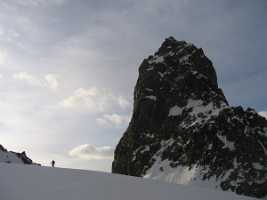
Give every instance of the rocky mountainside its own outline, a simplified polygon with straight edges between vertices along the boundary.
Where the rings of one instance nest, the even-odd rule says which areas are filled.
[[[9,151],[6,149],[1,145],[0,146],[0,162],[8,163],[12,163],[27,164],[31,164],[40,165],[36,163],[35,163],[28,157],[27,156],[25,152],[19,153],[11,151]]]
[[[250,108],[245,110],[241,107],[230,107],[222,91],[218,86],[216,73],[212,63],[205,55],[202,49],[184,41],[178,41],[171,37],[165,40],[157,52],[143,61],[139,69],[139,76],[134,93],[134,105],[133,116],[127,129],[116,148],[112,169],[112,173],[117,173],[135,176],[146,177],[177,183],[207,186],[255,197],[267,197],[267,120],[259,115],[256,111]]]

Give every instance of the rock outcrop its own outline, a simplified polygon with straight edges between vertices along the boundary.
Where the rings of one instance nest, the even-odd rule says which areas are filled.
[[[0,162],[10,163],[14,163],[34,165],[41,165],[36,163],[35,163],[27,156],[25,151],[24,151],[20,153],[15,152],[11,151],[9,151],[6,149],[0,144]]]
[[[202,185],[207,185],[254,197],[267,197],[267,120],[259,115],[256,111],[250,108],[245,110],[241,107],[230,107],[222,91],[218,86],[216,73],[212,63],[205,55],[202,49],[183,41],[178,41],[171,37],[165,40],[157,52],[143,61],[139,69],[139,76],[134,93],[134,106],[132,118],[127,129],[116,148],[112,169],[112,173],[117,173],[135,176],[155,178],[177,183]]]

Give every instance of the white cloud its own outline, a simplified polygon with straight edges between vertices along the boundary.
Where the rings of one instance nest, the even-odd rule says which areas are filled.
[[[41,81],[34,76],[29,73],[25,72],[21,72],[19,73],[13,74],[13,78],[17,80],[24,81],[26,82],[30,85],[39,86],[43,86],[43,85],[42,81]]]
[[[258,113],[260,115],[266,118],[267,120],[267,111],[262,111]]]
[[[27,72],[18,72],[20,73],[13,74],[13,78],[17,80],[23,81],[30,85],[40,87],[49,88],[53,90],[59,89],[58,88],[59,84],[56,76],[52,74],[48,74],[43,77],[38,77]]]
[[[0,65],[2,65],[6,63],[7,54],[5,50],[0,50]]]
[[[97,118],[96,120],[99,125],[108,126],[113,126],[111,125],[120,126],[126,124],[128,124],[130,120],[129,116],[121,115],[117,114],[113,114],[109,115],[110,114],[106,114],[101,117],[102,118]]]
[[[48,87],[54,90],[58,89],[59,84],[56,76],[52,74],[47,74],[45,77],[45,79],[47,83]]]
[[[99,89],[95,87],[92,87],[87,89],[81,88],[77,89],[72,96],[70,96],[64,99],[60,104],[62,106],[66,108],[70,108],[78,110],[85,110],[91,112],[103,112],[111,109],[114,107],[119,107],[123,109],[125,109],[129,104],[129,103],[124,97],[120,96],[118,97],[109,91],[104,89]]]
[[[128,100],[121,96],[119,96],[118,99],[118,105],[119,103],[120,107],[125,108],[129,107],[130,103]]]
[[[87,160],[100,160],[113,159],[114,151],[114,150],[112,147],[108,146],[95,147],[95,146],[88,144],[85,144],[78,146],[69,151],[69,155],[73,157],[74,157]]]

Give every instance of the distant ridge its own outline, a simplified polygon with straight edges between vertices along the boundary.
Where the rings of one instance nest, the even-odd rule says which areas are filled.
[[[6,149],[0,144],[0,163],[2,162],[7,163],[11,163],[26,164],[31,165],[31,164],[35,165],[39,165],[41,164],[34,163],[28,156],[27,158],[26,152],[16,153],[18,152],[9,151]]]

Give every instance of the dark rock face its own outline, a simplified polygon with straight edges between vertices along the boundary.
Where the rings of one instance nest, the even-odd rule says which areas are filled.
[[[16,154],[18,158],[20,158],[23,162],[25,164],[34,164],[32,160],[28,157],[27,156],[25,151],[24,151],[20,153],[15,152],[11,152],[15,154]]]
[[[0,162],[11,163],[20,163],[32,165],[41,165],[37,163],[35,163],[27,156],[25,151],[24,151],[20,153],[15,152],[11,151],[9,151],[6,149],[0,144]]]
[[[216,74],[211,61],[205,56],[203,50],[183,41],[177,41],[172,37],[166,39],[157,52],[143,61],[139,69],[139,76],[134,93],[134,106],[133,115],[129,126],[117,146],[111,172],[135,176],[147,176],[154,177],[167,174],[171,171],[175,173],[181,168],[189,170],[196,169],[197,173],[191,181],[198,180],[206,182],[214,178],[222,190],[230,190],[240,194],[258,197],[267,196],[267,120],[259,115],[252,109],[245,110],[241,107],[230,107],[222,91],[218,86]]]
[[[7,151],[0,143],[0,151],[2,151],[6,152]]]

